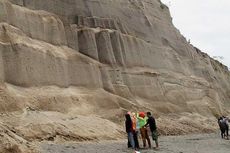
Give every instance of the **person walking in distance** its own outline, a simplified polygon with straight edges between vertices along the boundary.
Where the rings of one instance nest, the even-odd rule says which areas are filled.
[[[150,112],[147,112],[147,116],[148,116],[147,122],[145,126],[149,126],[150,128],[151,134],[152,132],[152,136],[153,142],[154,140],[156,145],[155,149],[159,149],[158,136],[157,128],[155,119]]]
[[[223,120],[223,117],[221,117],[218,119],[218,123],[221,133],[221,138],[224,139],[226,135],[226,126]]]
[[[225,131],[226,139],[229,139],[229,119],[227,117],[223,116],[223,120],[225,127],[226,130]]]

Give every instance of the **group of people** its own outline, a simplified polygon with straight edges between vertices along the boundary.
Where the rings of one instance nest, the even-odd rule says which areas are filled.
[[[156,145],[157,146],[153,148],[155,149],[159,149],[158,138],[158,134],[157,130],[156,121],[155,119],[150,112],[144,113],[146,112],[135,113],[127,112],[125,115],[125,120],[126,118],[125,125],[128,138],[128,148],[131,148],[135,150],[139,150],[140,148],[139,139],[138,141],[139,134],[141,135],[143,143],[143,148],[146,148],[147,146],[146,141],[148,144],[148,148],[151,148],[151,141],[149,137],[148,130],[149,129],[151,133],[152,138]],[[227,117],[223,116],[219,118],[218,119],[218,124],[220,128],[221,133],[221,137],[224,139],[229,139],[229,120]]]
[[[141,134],[142,139],[143,143],[143,148],[145,148],[147,147],[146,142],[147,140],[148,146],[150,149],[151,147],[151,143],[148,132],[148,127],[150,131],[152,136],[153,141],[155,141],[156,147],[153,148],[158,149],[159,149],[158,139],[158,135],[156,123],[155,119],[150,112],[147,112],[145,115],[145,112],[135,113],[128,112],[125,116],[126,120],[125,123],[126,130],[128,137],[128,148],[131,148],[139,151],[140,147],[138,139],[139,134]]]
[[[223,116],[219,118],[218,119],[218,123],[220,128],[222,140],[223,139],[226,138],[224,139],[229,139],[229,132],[228,134],[229,130],[229,119],[227,117]]]

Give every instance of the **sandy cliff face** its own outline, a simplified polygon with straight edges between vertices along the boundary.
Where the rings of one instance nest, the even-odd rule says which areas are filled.
[[[162,133],[174,133],[166,124],[178,129],[177,132],[187,133],[180,128],[187,126],[191,131],[210,130],[214,128],[212,124],[199,126],[199,122],[214,120],[213,116],[228,112],[230,105],[230,73],[226,67],[191,45],[186,40],[173,25],[168,8],[158,0],[45,0],[0,0],[0,110],[3,114],[1,124],[6,125],[27,141],[35,140],[39,141],[48,140],[77,140],[110,139],[122,135],[118,125],[113,123],[120,123],[122,114],[127,110],[152,110],[158,118]],[[90,116],[96,119],[95,124],[84,124],[89,121]],[[80,131],[84,126],[85,132]],[[103,134],[97,129],[104,130]],[[190,121],[191,117],[197,120]],[[103,127],[98,124],[107,124]]]

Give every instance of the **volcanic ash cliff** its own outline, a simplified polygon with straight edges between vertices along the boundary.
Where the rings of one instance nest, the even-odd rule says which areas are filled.
[[[159,129],[162,134],[184,134],[192,132],[212,132],[216,127],[216,116],[229,113],[230,104],[230,74],[228,68],[190,44],[186,40],[174,26],[168,8],[158,0],[0,0],[0,110],[1,114],[0,125],[0,152],[23,152],[33,150],[40,142],[49,141],[57,142],[99,140],[109,140],[123,137],[123,114],[127,111],[152,111],[157,118]]]

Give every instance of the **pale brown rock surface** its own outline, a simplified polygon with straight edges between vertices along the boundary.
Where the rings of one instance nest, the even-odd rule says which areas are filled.
[[[230,106],[230,74],[227,67],[216,61],[190,44],[186,40],[174,26],[168,8],[158,0],[28,0],[0,0],[0,91],[1,133],[1,142],[9,141],[12,145],[5,149],[13,149],[17,152],[34,149],[40,141],[53,141],[57,142],[70,141],[103,140],[118,139],[123,137],[123,115],[127,110],[138,111],[152,111],[158,119],[159,130],[164,134],[183,134],[195,132],[213,132],[216,128],[216,117],[223,114],[228,115]],[[5,129],[15,134],[9,138],[9,134],[4,134]]]

